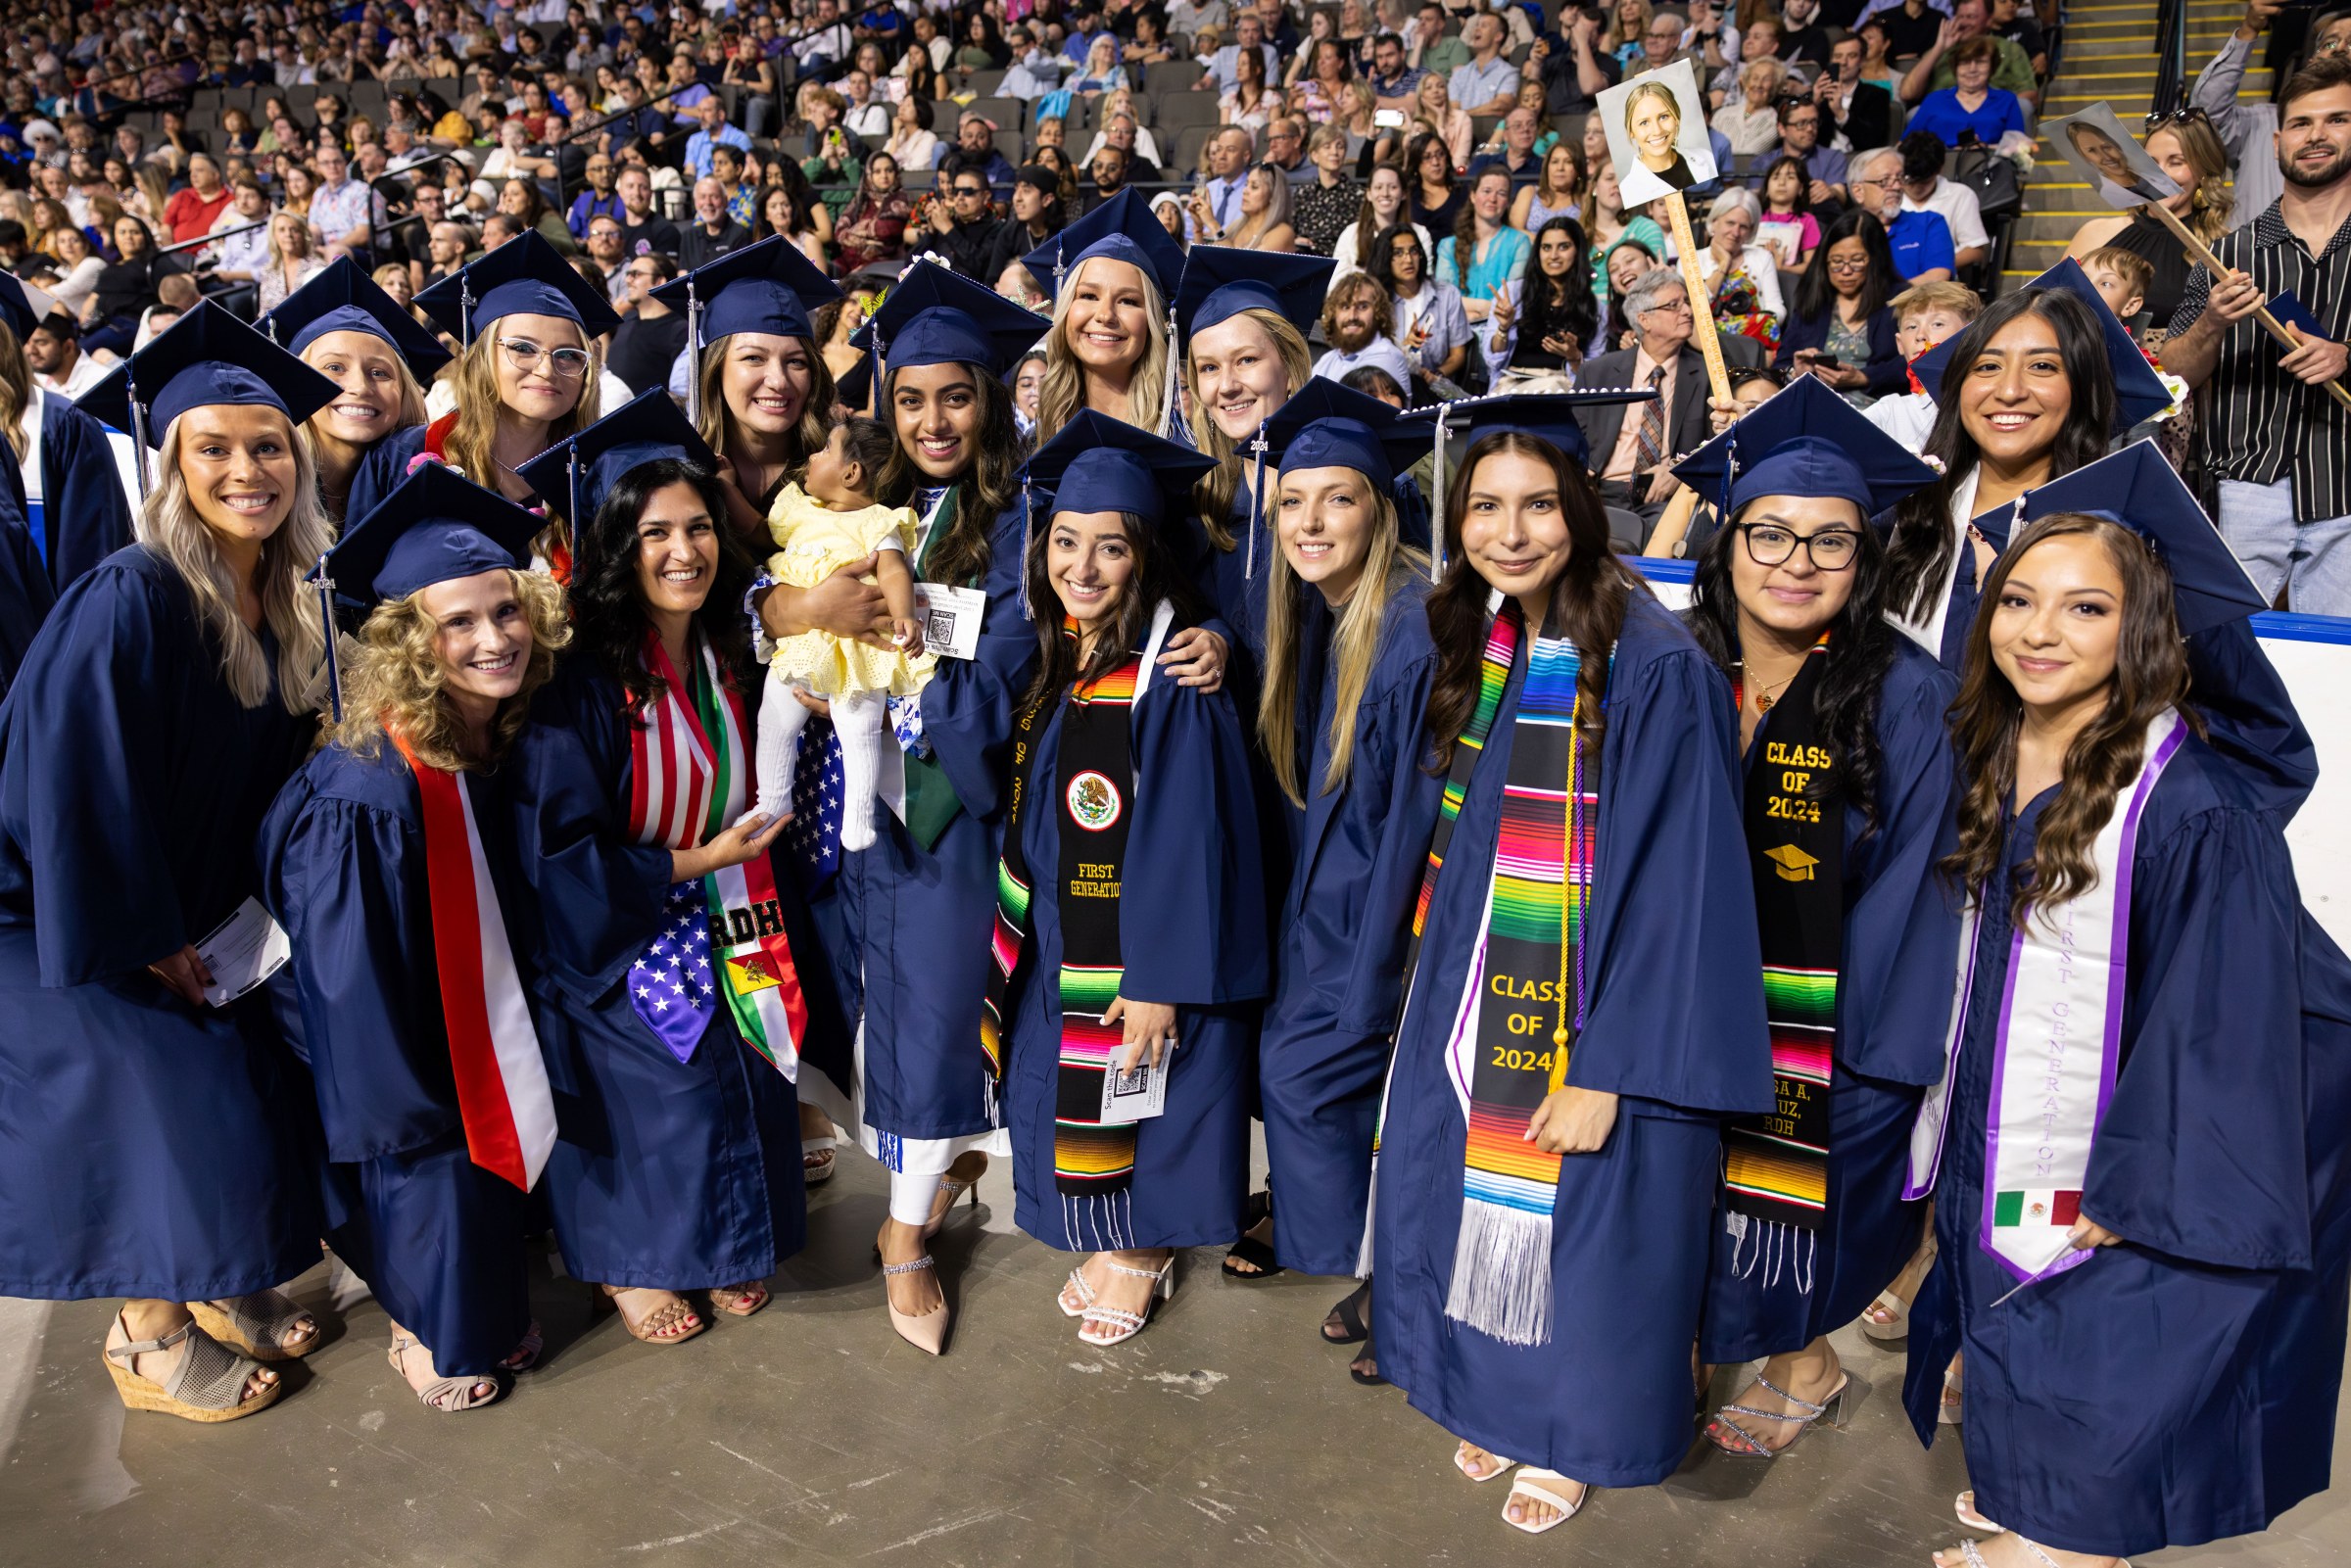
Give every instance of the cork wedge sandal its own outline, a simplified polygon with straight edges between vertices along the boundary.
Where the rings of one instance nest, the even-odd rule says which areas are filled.
[[[269,1361],[299,1358],[312,1352],[322,1339],[313,1315],[274,1289],[256,1292],[238,1298],[187,1303],[189,1311],[206,1334],[259,1360]],[[289,1344],[295,1330],[306,1323],[310,1332]]]
[[[227,1349],[191,1320],[170,1333],[153,1340],[129,1341],[127,1325],[119,1311],[113,1327],[121,1330],[125,1344],[105,1346],[104,1363],[126,1408],[168,1414],[200,1423],[221,1423],[254,1414],[274,1402],[283,1393],[284,1384],[273,1376],[252,1398],[243,1398],[246,1385],[255,1373],[265,1370],[258,1360]],[[185,1341],[188,1349],[166,1382],[161,1383],[132,1371],[131,1363],[140,1354],[169,1350]]]

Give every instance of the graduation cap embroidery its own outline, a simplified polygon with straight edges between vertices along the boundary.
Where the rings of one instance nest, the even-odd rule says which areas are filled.
[[[1773,862],[1776,875],[1783,879],[1794,883],[1814,880],[1814,868],[1818,863],[1817,858],[1793,844],[1787,844],[1764,851],[1764,858]]]

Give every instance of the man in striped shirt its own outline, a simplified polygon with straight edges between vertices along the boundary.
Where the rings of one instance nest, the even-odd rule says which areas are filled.
[[[2284,193],[2249,224],[2223,236],[2213,250],[2227,270],[2217,279],[2202,265],[2192,271],[2161,353],[2165,369],[2208,393],[2199,432],[2206,463],[2219,481],[2221,531],[2263,594],[2308,613],[2351,615],[2351,415],[2323,391],[2351,365],[2351,58],[2324,54],[2290,77],[2280,98],[2277,153]],[[2247,318],[2262,302],[2289,291],[2324,330],[2288,353]]]

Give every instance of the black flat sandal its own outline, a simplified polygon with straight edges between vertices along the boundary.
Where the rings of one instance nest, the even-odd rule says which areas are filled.
[[[1242,1283],[1255,1283],[1284,1272],[1269,1244],[1247,1234],[1272,1217],[1272,1203],[1270,1189],[1262,1189],[1248,1197],[1241,1236],[1228,1250],[1220,1269],[1225,1278]],[[1236,1269],[1232,1265],[1235,1260],[1250,1265],[1249,1269]]]
[[[1336,1304],[1319,1329],[1319,1337],[1327,1345],[1342,1346],[1366,1343],[1370,1337],[1370,1331],[1362,1314],[1362,1308],[1369,1298],[1370,1284],[1367,1281]],[[1329,1317],[1337,1317],[1343,1326],[1343,1332],[1336,1336],[1329,1332]]]
[[[1349,1363],[1348,1371],[1352,1380],[1364,1387],[1387,1387],[1387,1380],[1376,1372],[1376,1360],[1374,1343],[1367,1337],[1365,1342],[1363,1351]],[[1369,1363],[1373,1369],[1367,1372],[1362,1369],[1364,1363]]]

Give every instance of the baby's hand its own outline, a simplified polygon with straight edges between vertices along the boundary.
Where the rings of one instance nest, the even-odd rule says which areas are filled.
[[[904,619],[892,621],[892,645],[899,651],[909,657],[919,656],[924,650],[923,625],[919,619]]]

